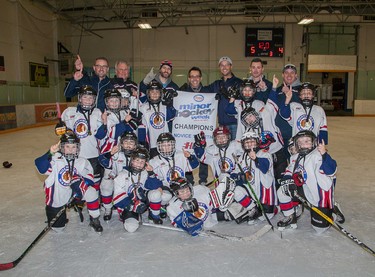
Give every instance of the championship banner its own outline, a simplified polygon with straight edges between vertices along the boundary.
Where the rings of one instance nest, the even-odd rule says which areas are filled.
[[[193,149],[194,140],[194,136],[202,131],[206,134],[207,146],[213,143],[212,133],[216,127],[217,117],[217,110],[218,102],[215,98],[215,93],[197,93],[181,91],[178,91],[178,97],[174,97],[174,106],[177,111],[176,117],[173,121],[172,133],[176,140],[176,149],[180,150],[183,148],[189,150]]]

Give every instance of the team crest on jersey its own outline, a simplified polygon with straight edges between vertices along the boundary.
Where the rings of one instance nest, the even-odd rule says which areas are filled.
[[[128,187],[127,195],[128,193],[128,195],[132,193],[133,193],[134,189],[138,187],[141,187],[141,183],[137,182],[133,183]]]
[[[74,125],[74,131],[76,134],[78,138],[83,139],[81,138],[86,138],[89,134],[89,130],[87,122],[85,119],[80,119],[76,121]]]
[[[198,202],[198,210],[192,214],[195,216],[195,217],[203,221],[205,221],[207,219],[208,215],[208,208],[206,204],[202,202]]]
[[[218,160],[218,164],[220,169],[221,169],[222,172],[226,172],[230,173],[232,170],[233,167],[234,169],[234,164],[232,160],[227,157],[225,157],[223,158]]]
[[[248,167],[244,167],[243,169],[245,173],[246,180],[252,185],[254,185],[255,181],[254,174],[255,176],[255,170],[252,166],[250,172]]]
[[[167,173],[167,178],[166,178],[168,183],[172,180],[174,180],[178,178],[179,177],[183,177],[185,176],[184,172],[180,167],[176,166],[175,166],[173,171],[171,168],[170,168]]]
[[[297,120],[297,126],[298,130],[313,130],[314,126],[314,119],[310,116],[309,115],[309,120],[307,120],[307,116],[306,114],[302,114]]]
[[[304,179],[302,180],[301,181],[305,182],[303,181],[307,180],[307,173],[304,167],[302,166],[304,165],[299,164],[296,169],[295,168],[294,174],[296,174],[302,178]]]
[[[165,117],[164,113],[160,112],[156,113],[155,111],[150,117],[150,123],[152,127],[156,129],[160,129],[164,128],[165,124]]]
[[[67,165],[61,169],[58,173],[58,179],[60,184],[64,186],[70,186],[71,184],[71,179],[72,177],[70,172],[69,171],[69,166]],[[75,167],[73,170],[73,175],[76,175],[77,173],[77,171]]]

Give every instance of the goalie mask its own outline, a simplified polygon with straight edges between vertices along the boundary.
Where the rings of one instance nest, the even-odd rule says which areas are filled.
[[[161,102],[162,96],[162,89],[163,91],[161,84],[155,80],[152,80],[147,87],[147,89],[146,93],[147,99],[150,104],[158,104]]]
[[[169,158],[173,156],[175,152],[176,148],[175,147],[176,142],[175,139],[171,133],[164,133],[160,134],[157,140],[157,150],[161,156],[165,158]]]
[[[138,148],[132,152],[134,153],[131,154],[130,163],[130,172],[134,174],[136,174],[140,173],[145,169],[146,165],[149,160],[149,153],[147,149],[142,146],[138,146]]]
[[[228,147],[230,143],[231,137],[230,130],[225,126],[219,126],[214,130],[213,135],[214,144],[220,149],[223,149]]]
[[[304,82],[306,83],[302,83],[300,88],[299,91],[299,97],[304,108],[311,108],[313,105],[314,97],[316,89],[316,86],[308,82]]]
[[[178,177],[170,182],[170,187],[176,197],[183,201],[190,200],[193,196],[193,189],[192,185],[188,182],[186,178]]]
[[[241,123],[248,129],[255,129],[259,127],[260,121],[260,117],[253,107],[246,107],[241,113]]]
[[[256,86],[253,80],[244,80],[241,85],[240,88],[240,95],[244,102],[251,102],[255,99],[254,98],[256,91]]]
[[[293,137],[295,148],[297,153],[303,156],[304,156],[308,154],[314,150],[317,146],[317,138],[315,134],[312,131],[308,130],[304,130],[299,132]]]
[[[67,130],[60,138],[60,151],[64,157],[68,160],[72,160],[78,157],[80,149],[80,140],[72,130]]]
[[[121,93],[116,89],[109,89],[105,91],[104,98],[106,106],[106,109],[114,113],[118,113],[121,109]]]
[[[120,140],[121,149],[124,154],[129,157],[137,147],[137,137],[134,133],[130,131],[126,131],[121,137]]]
[[[97,93],[91,86],[87,85],[80,87],[80,90],[78,94],[78,102],[80,107],[85,111],[89,111],[93,109],[95,107],[96,103]]]
[[[248,131],[243,134],[241,138],[241,143],[242,147],[245,152],[255,151],[256,152],[259,145],[259,136],[256,132],[252,131]]]

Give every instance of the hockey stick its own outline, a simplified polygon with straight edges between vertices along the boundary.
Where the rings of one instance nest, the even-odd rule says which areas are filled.
[[[18,264],[26,255],[37,243],[52,227],[55,222],[59,219],[66,210],[67,205],[74,199],[75,195],[69,199],[69,200],[68,204],[66,204],[64,208],[59,211],[56,215],[51,221],[34,240],[22,254],[15,260],[11,262],[7,263],[0,264],[0,271],[7,270],[16,267]]]
[[[370,248],[356,237],[341,226],[336,222],[332,220],[332,219],[317,208],[314,206],[303,197],[295,193],[294,196],[300,200],[304,205],[318,214],[334,227],[333,228],[340,232],[366,251],[375,256],[375,251]]]
[[[212,230],[202,230],[199,234],[199,236],[206,237],[211,237],[220,238],[225,240],[236,241],[255,241],[269,231],[272,228],[268,225],[265,225],[265,226],[250,236],[243,237],[224,234],[222,234]],[[170,226],[157,225],[155,224],[142,222],[142,226],[152,227],[161,229],[174,231],[183,232],[185,233],[185,231],[179,228],[174,227]]]
[[[244,176],[246,181],[246,183],[250,190],[253,195],[254,198],[258,206],[261,210],[268,223],[271,227],[272,231],[274,231],[274,227],[269,218],[265,212],[263,206],[260,201],[251,185],[247,179],[243,169],[239,163],[238,164],[238,159],[236,155],[233,153],[232,152],[233,159],[234,157],[235,162],[238,167],[240,171]]]
[[[219,179],[217,176],[216,178],[205,185],[207,187],[208,187],[217,182]]]

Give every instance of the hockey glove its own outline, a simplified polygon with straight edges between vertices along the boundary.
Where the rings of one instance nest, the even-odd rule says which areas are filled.
[[[268,150],[270,145],[274,142],[276,141],[271,133],[264,133],[262,132],[261,136],[261,140],[259,146],[260,149],[264,149]]]
[[[285,195],[291,197],[292,199],[295,195],[297,190],[297,187],[293,179],[291,178],[287,179],[282,179],[280,183],[282,191]]]
[[[196,217],[190,213],[185,211],[184,211],[178,215],[174,220],[174,221],[178,227],[182,229],[188,233],[193,236],[195,236],[199,235],[199,233],[203,228],[203,224],[204,222]]]
[[[302,172],[297,172],[293,174],[292,177],[296,186],[301,187],[304,183],[304,179],[302,175]]]
[[[173,102],[173,98],[177,96],[178,95],[176,91],[177,90],[171,89],[173,88],[168,88],[167,90],[166,88],[163,94],[162,100],[162,104],[169,107],[170,106],[172,106]]]
[[[136,109],[131,109],[130,113],[129,114],[133,119],[139,122],[141,122],[143,114],[142,112],[138,111],[138,114]]]
[[[231,98],[238,99],[240,95],[239,89],[235,87],[230,87],[229,89],[228,87],[228,92],[229,98]]]
[[[152,67],[150,71],[145,77],[143,80],[143,82],[146,86],[147,85],[155,78],[156,74],[154,72],[154,68]]]
[[[202,130],[199,134],[195,135],[194,134],[195,144],[196,147],[200,147],[205,148],[206,146],[206,139],[205,134]]]
[[[55,126],[55,133],[57,136],[61,136],[65,134],[66,132],[67,127],[66,126],[65,122],[64,122],[60,119],[58,123]]]
[[[183,201],[182,208],[186,211],[192,213],[196,212],[197,210],[198,212],[199,206],[197,200],[194,198],[193,198],[189,200]]]

